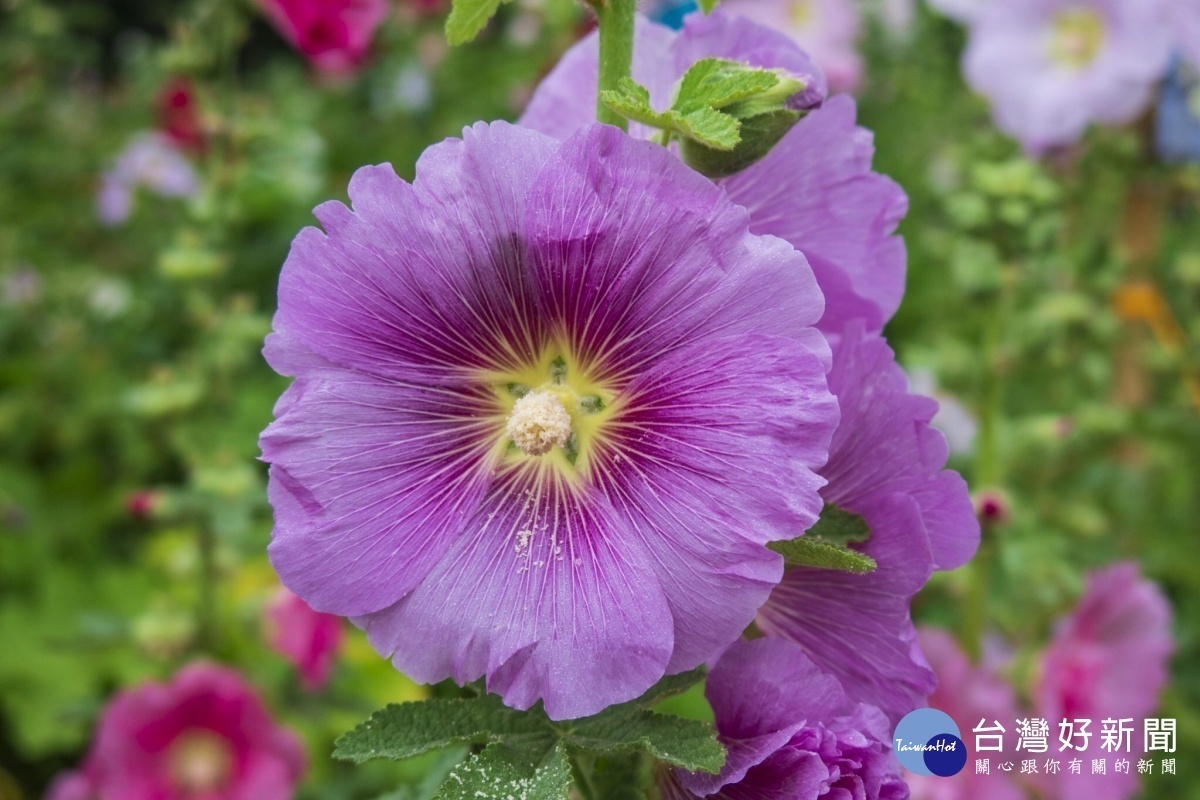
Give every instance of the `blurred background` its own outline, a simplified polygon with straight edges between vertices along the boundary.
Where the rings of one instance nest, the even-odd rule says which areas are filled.
[[[538,79],[588,27],[588,13],[572,0],[518,0],[505,4],[478,41],[456,49],[445,45],[443,0],[337,2],[333,20],[304,18],[306,4],[208,0],[0,0],[0,799],[39,798],[55,775],[81,762],[97,719],[114,693],[203,657],[231,665],[254,686],[278,720],[302,735],[310,761],[298,798],[427,797],[445,758],[351,768],[328,758],[334,739],[384,703],[427,693],[398,674],[349,625],[335,624],[319,657],[279,634],[292,613],[264,554],[272,523],[256,440],[285,384],[260,357],[288,244],[323,199],[342,199],[354,168],[388,160],[406,178],[423,148],[477,120],[516,119]],[[952,632],[961,648],[1026,699],[1038,678],[1038,656],[1083,592],[1087,573],[1119,560],[1135,560],[1173,605],[1175,652],[1158,716],[1179,719],[1179,776],[1148,775],[1138,797],[1200,797],[1200,557],[1200,165],[1200,147],[1185,126],[1197,103],[1187,74],[1171,78],[1133,124],[1092,129],[1079,141],[1033,158],[994,126],[987,102],[967,89],[959,66],[967,30],[921,3],[862,1],[855,43],[862,69],[846,86],[859,98],[861,123],[875,132],[877,168],[908,190],[909,293],[886,333],[917,388],[943,402],[938,419],[984,520],[984,543],[973,565],[935,578],[913,607],[918,624]],[[1172,96],[1183,96],[1183,132],[1164,145],[1162,108]],[[665,2],[645,10],[671,23],[688,9]],[[704,699],[693,691],[676,709],[704,716]]]

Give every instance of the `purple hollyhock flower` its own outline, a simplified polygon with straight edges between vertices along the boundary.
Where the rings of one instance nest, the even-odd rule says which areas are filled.
[[[894,182],[871,171],[872,134],[855,125],[855,105],[850,97],[836,97],[800,121],[764,159],[720,183],[732,200],[750,210],[752,232],[780,236],[805,254],[827,299],[821,330],[837,332],[850,320],[862,317],[870,330],[880,330],[899,306],[904,290],[906,257],[903,241],[893,233],[907,209],[906,195]],[[670,105],[672,86],[692,64],[705,57],[728,58],[767,68],[780,68],[811,80],[805,103],[816,106],[825,95],[824,79],[809,59],[788,37],[744,19],[715,14],[690,16],[679,33],[641,19],[638,24],[633,77],[649,89],[656,109]],[[569,50],[537,89],[520,122],[561,139],[594,119],[596,103],[597,39],[594,33]],[[642,126],[630,125],[633,135],[647,135]]]
[[[52,800],[289,800],[305,770],[305,757],[301,743],[293,733],[277,725],[252,687],[234,671],[210,663],[196,663],[182,669],[168,685],[147,683],[123,691],[113,699],[103,713],[83,768],[58,777],[46,796]]]
[[[969,84],[991,101],[997,125],[1033,152],[1074,142],[1081,137],[1090,123],[1125,124],[1146,109],[1155,84],[1166,73],[1172,45],[1163,0],[1007,0],[988,4],[971,26],[963,66]]]
[[[880,710],[851,700],[834,677],[824,672],[796,645],[779,639],[762,639],[736,644],[724,653],[707,679],[706,695],[713,709],[718,736],[727,750],[727,761],[718,775],[677,771],[660,773],[660,787],[665,800],[711,797],[723,800],[792,799],[902,800],[909,796],[890,746],[891,725]]]
[[[1040,660],[1040,679],[1034,693],[1038,714],[1056,726],[1059,720],[1091,719],[1093,741],[1099,741],[1101,721],[1128,719],[1135,728],[1130,744],[1140,754],[1142,721],[1157,708],[1167,677],[1167,663],[1174,648],[1169,604],[1157,586],[1141,576],[1136,562],[1123,562],[1088,575],[1085,593],[1074,610],[1059,622],[1054,636]],[[1135,770],[1128,774],[1094,775],[1087,772],[1083,775],[1039,776],[1046,795],[1061,800],[1122,800],[1135,794],[1138,778]]]
[[[301,599],[282,587],[263,610],[268,644],[297,668],[304,686],[308,691],[317,691],[326,685],[332,676],[335,660],[343,639],[342,621],[340,617],[315,611]]]
[[[986,728],[998,722],[1010,731],[1015,720],[1023,715],[1018,712],[1014,691],[985,665],[974,666],[949,633],[938,629],[922,628],[918,634],[918,642],[938,678],[937,690],[929,697],[928,706],[944,712],[967,730],[963,740],[967,753],[967,767],[953,777],[921,776],[902,770],[915,800],[1023,800],[1025,794],[1015,783],[1010,775],[998,770],[995,774],[977,775],[974,766],[977,758],[986,758],[988,753],[976,753],[975,738],[970,732],[982,719]]]
[[[911,597],[923,586],[933,569],[952,569],[969,561],[979,543],[980,531],[965,481],[955,472],[943,469],[948,453],[944,436],[929,424],[938,406],[931,398],[908,394],[907,378],[884,340],[854,323],[832,341],[834,363],[828,379],[843,414],[830,446],[829,462],[818,471],[828,482],[820,492],[824,502],[861,516],[870,528],[870,539],[857,547],[877,561],[878,569],[865,575],[803,567],[790,569],[758,615],[757,625],[763,633],[795,641],[825,671],[836,675],[852,698],[880,707],[894,722],[920,704],[937,683],[916,645],[909,609]]]
[[[743,16],[767,27],[787,34],[809,53],[827,77],[833,91],[855,91],[861,85],[863,74],[862,59],[857,49],[862,32],[862,21],[856,0],[724,0],[720,6],[725,13]]]
[[[824,462],[838,410],[825,382],[829,351],[814,323],[823,311],[820,293],[804,258],[783,240],[750,234],[746,211],[664,149],[601,125],[588,126],[563,142],[517,126],[480,124],[425,151],[411,186],[385,165],[358,170],[349,187],[353,210],[332,201],[315,210],[326,231],[306,229],[296,238],[281,276],[278,313],[264,353],[275,370],[295,377],[261,440],[277,522],[269,554],[285,585],[317,610],[352,617],[398,668],[420,681],[487,679],[488,688],[519,709],[541,700],[552,719],[579,717],[635,697],[666,674],[695,667],[737,638],[782,575],[781,559],[764,545],[805,531],[821,511],[815,467]]]

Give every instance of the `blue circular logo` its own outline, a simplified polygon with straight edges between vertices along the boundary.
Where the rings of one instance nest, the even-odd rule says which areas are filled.
[[[899,723],[894,733],[893,746],[899,761],[909,771],[919,775],[949,777],[959,773],[966,764],[967,752],[957,725],[945,712],[930,708],[922,708],[909,713]]]

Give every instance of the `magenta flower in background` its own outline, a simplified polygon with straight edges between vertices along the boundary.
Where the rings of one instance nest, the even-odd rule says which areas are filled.
[[[932,628],[922,628],[918,634],[918,642],[938,680],[937,690],[929,697],[928,705],[946,713],[959,724],[968,753],[966,767],[956,775],[948,778],[916,775],[903,769],[904,777],[911,789],[913,800],[1023,800],[1025,795],[1010,775],[997,770],[987,775],[976,775],[974,767],[977,756],[975,737],[971,731],[982,719],[986,728],[998,721],[1009,733],[1009,748],[1015,744],[1011,733],[1016,719],[1027,716],[1018,711],[1013,690],[985,665],[974,666],[947,632]],[[985,757],[990,754],[979,753],[978,757]]]
[[[287,41],[309,59],[318,70],[334,74],[351,72],[365,61],[375,31],[387,16],[389,9],[388,0],[260,0],[260,6],[264,14]]]
[[[97,195],[97,215],[105,225],[117,225],[127,221],[132,212],[135,192],[139,188],[145,188],[162,197],[183,198],[195,196],[200,188],[198,177],[190,162],[168,136],[159,132],[144,132],[135,136],[118,156],[112,169],[103,175]]]
[[[342,621],[340,617],[316,612],[301,599],[282,587],[264,609],[264,620],[269,646],[294,665],[300,674],[303,685],[310,691],[316,691],[324,687],[332,675],[336,657],[340,649],[343,637]]]
[[[857,49],[862,32],[862,21],[856,0],[724,0],[721,4],[722,11],[731,15],[743,16],[769,28],[785,33],[800,45],[810,55],[826,76],[833,91],[855,91],[861,85],[863,74],[862,59]]]
[[[664,800],[712,797],[727,800],[749,800],[753,798],[853,798],[857,800],[902,800],[909,796],[890,746],[891,726],[882,711],[849,698],[834,677],[821,671],[798,646],[776,638],[737,643],[720,658],[708,678],[706,695],[713,708],[718,735],[728,752],[726,763],[718,775],[677,771],[659,775]]]
[[[850,698],[879,707],[894,721],[921,704],[936,683],[917,647],[909,611],[910,601],[935,569],[953,569],[969,561],[978,546],[980,532],[965,481],[955,472],[943,469],[948,453],[944,437],[929,424],[938,406],[932,399],[909,394],[907,378],[884,340],[855,323],[832,341],[834,362],[827,379],[843,413],[831,443],[829,462],[818,471],[829,483],[820,491],[823,501],[863,517],[871,532],[870,539],[859,547],[878,562],[876,571],[863,575],[804,567],[790,569],[759,614],[756,624],[763,633],[797,642],[821,669],[838,677]]]
[[[1172,38],[1166,16],[1166,0],[1009,0],[989,3],[971,26],[963,66],[969,84],[991,101],[996,124],[1034,153],[1079,140],[1090,123],[1121,124],[1132,121],[1147,107],[1155,84],[1166,72],[1172,48]]]
[[[48,800],[274,800],[289,800],[305,770],[304,750],[297,736],[276,724],[252,687],[236,672],[210,663],[197,663],[180,670],[168,685],[147,683],[120,692],[104,710],[82,769],[58,777],[47,794]]]
[[[863,318],[869,330],[880,330],[898,307],[904,291],[906,256],[903,241],[893,233],[907,209],[906,195],[892,180],[871,171],[873,148],[871,132],[856,126],[854,100],[838,96],[800,121],[764,159],[720,183],[733,201],[750,210],[752,232],[780,236],[805,254],[826,297],[826,310],[819,327],[837,333],[850,319]],[[694,62],[705,57],[729,58],[768,68],[780,68],[811,79],[806,105],[815,106],[824,95],[824,79],[805,54],[785,36],[747,20],[717,14],[689,16],[680,32],[639,19],[633,77],[649,89],[656,109],[669,106],[672,86]],[[561,139],[595,118],[597,58],[597,37],[593,34],[571,48],[537,89],[520,122]],[[639,126],[630,126],[634,135],[646,135]]]
[[[296,238],[281,276],[278,313],[264,353],[275,370],[295,377],[261,440],[277,522],[269,554],[285,585],[319,611],[351,616],[399,669],[420,681],[487,679],[488,688],[519,709],[541,700],[556,719],[586,715],[637,696],[663,676],[699,665],[739,636],[782,574],[781,559],[764,545],[805,531],[822,509],[814,468],[825,461],[838,409],[826,386],[828,347],[813,325],[822,313],[821,295],[804,258],[783,240],[750,234],[745,211],[663,148],[595,124],[562,141],[498,122],[478,125],[424,152],[411,186],[386,166],[359,169],[348,188],[354,210],[332,201],[315,210],[326,231],[307,229]]]
[[[1136,562],[1118,563],[1088,576],[1085,592],[1075,609],[1059,622],[1055,635],[1041,657],[1039,682],[1034,693],[1038,716],[1050,720],[1092,719],[1092,742],[1099,742],[1102,719],[1134,719],[1131,759],[1142,752],[1141,721],[1154,713],[1167,680],[1167,666],[1173,647],[1170,606],[1158,587],[1141,576]],[[1121,800],[1134,795],[1138,781],[1136,769],[1127,774],[1092,775],[1085,770],[1085,775],[1040,776],[1045,793],[1059,800]]]

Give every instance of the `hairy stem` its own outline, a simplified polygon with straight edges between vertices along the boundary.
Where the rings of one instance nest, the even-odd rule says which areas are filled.
[[[631,77],[636,0],[604,0],[596,4],[599,32],[599,70],[598,91],[616,90],[621,79]],[[627,131],[627,123],[625,118],[609,109],[597,95],[597,119],[601,122],[608,123]]]

